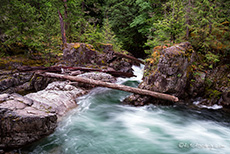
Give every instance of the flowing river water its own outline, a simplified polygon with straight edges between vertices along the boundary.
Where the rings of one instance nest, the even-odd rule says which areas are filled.
[[[230,115],[223,113],[218,110],[198,109],[195,110],[176,105],[172,106],[156,106],[152,105],[141,107],[134,107],[121,105],[121,101],[131,93],[109,89],[100,87],[93,90],[88,94],[82,97],[77,100],[79,107],[69,112],[62,120],[59,124],[55,132],[49,136],[21,150],[21,153],[30,154],[177,154],[181,153],[192,154],[226,154],[230,153]],[[142,76],[142,69],[138,67],[134,67],[136,78],[124,79],[120,78],[118,82],[127,85],[136,87],[141,80]]]

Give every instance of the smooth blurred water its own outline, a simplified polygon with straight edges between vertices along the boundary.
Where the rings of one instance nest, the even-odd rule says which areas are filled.
[[[210,154],[214,153],[219,154],[226,154],[230,153],[230,137],[229,116],[215,110],[209,110],[205,109],[199,110],[194,110],[179,106],[156,106],[152,105],[143,107],[133,107],[121,105],[122,100],[129,95],[129,93],[105,88],[96,88],[87,95],[82,97],[77,100],[79,107],[71,111],[63,118],[55,132],[51,135],[42,140],[31,145],[21,151],[22,153],[39,154],[177,154],[181,153],[194,154]],[[119,81],[126,85],[133,86],[137,86],[141,76],[136,77],[128,80],[120,79]]]

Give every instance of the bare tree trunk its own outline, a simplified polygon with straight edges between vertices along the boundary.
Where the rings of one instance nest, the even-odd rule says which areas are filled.
[[[72,38],[71,37],[71,32],[70,19],[68,19],[68,16],[69,12],[68,11],[67,0],[63,0],[64,4],[64,11],[65,9],[64,14],[65,20],[64,24],[66,33],[68,37],[68,39],[71,43]]]
[[[63,45],[65,45],[67,41],[66,40],[66,36],[65,31],[63,18],[59,10],[58,11],[59,16],[61,31],[62,37]]]
[[[157,98],[167,100],[174,102],[178,102],[180,100],[177,97],[166,94],[155,92],[143,89],[130,87],[128,86],[115,84],[113,83],[104,82],[81,77],[75,77],[67,75],[63,75],[54,73],[49,73],[47,72],[43,74],[39,73],[37,75],[44,76],[55,78],[64,79],[73,81],[80,82],[88,84],[96,85],[97,86],[106,87],[110,88],[124,91],[138,94],[143,95],[151,96]]]

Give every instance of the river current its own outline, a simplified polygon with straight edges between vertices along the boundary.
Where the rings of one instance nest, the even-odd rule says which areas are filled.
[[[152,105],[141,107],[122,106],[121,101],[127,97],[131,93],[99,87],[94,89],[88,94],[77,99],[79,107],[69,112],[62,120],[59,124],[55,132],[49,136],[21,150],[21,153],[30,154],[181,154],[226,154],[230,153],[230,115],[223,113],[218,110],[203,109],[197,110],[189,109],[185,107],[176,105],[172,106],[156,106]],[[137,76],[138,77],[126,79],[118,78],[118,83],[131,86],[136,87],[141,80],[143,67],[133,67]]]

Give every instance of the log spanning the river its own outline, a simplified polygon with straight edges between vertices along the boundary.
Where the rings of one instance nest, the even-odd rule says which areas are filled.
[[[80,82],[88,84],[90,84],[98,86],[110,88],[124,91],[138,94],[143,95],[151,96],[157,98],[167,100],[174,102],[178,102],[179,100],[177,97],[170,95],[156,92],[143,89],[131,87],[128,86],[111,83],[105,82],[100,81],[86,78],[73,76],[59,74],[46,72],[44,73],[37,73],[38,75],[50,77],[55,78],[64,79],[73,81]]]

